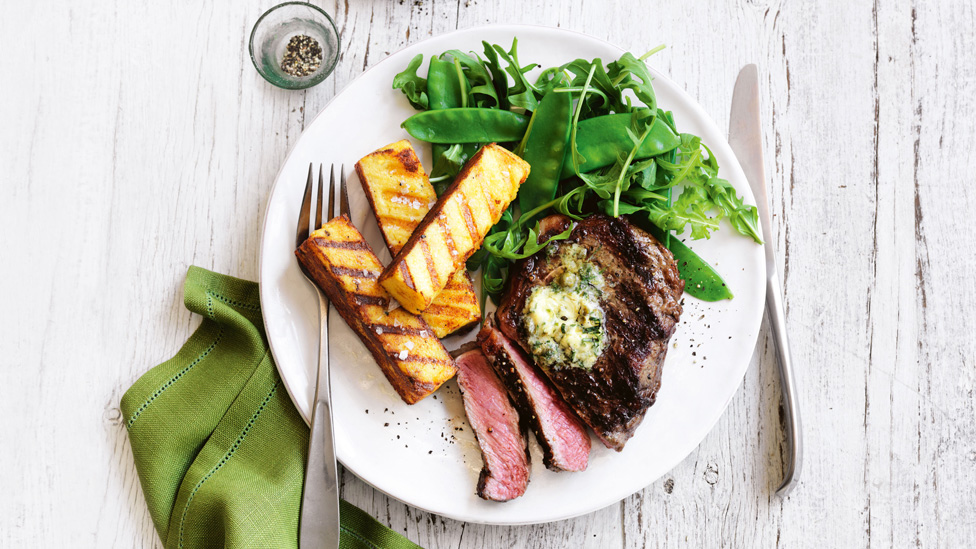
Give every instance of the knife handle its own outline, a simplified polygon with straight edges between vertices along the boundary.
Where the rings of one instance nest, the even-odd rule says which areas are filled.
[[[802,439],[797,392],[786,326],[785,314],[783,304],[783,294],[777,274],[774,270],[770,275],[767,283],[766,302],[770,328],[774,339],[780,374],[783,399],[782,403],[785,416],[786,434],[789,444],[789,454],[784,469],[784,479],[775,492],[782,497],[786,497],[793,488],[801,470],[802,456]]]

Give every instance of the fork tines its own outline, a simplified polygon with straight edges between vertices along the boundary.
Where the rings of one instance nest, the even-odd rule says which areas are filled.
[[[318,183],[316,191],[316,210],[314,226],[310,227],[312,217],[311,213],[313,188],[314,187],[313,172],[314,165],[310,163],[307,181],[299,216],[296,238],[296,247],[300,246],[309,236],[312,231],[320,229],[323,224],[323,217],[328,220],[335,217],[335,180],[334,163],[331,167],[328,206],[328,215],[324,216],[323,204],[324,174],[323,165],[319,165]],[[349,209],[344,169],[344,165],[340,165],[340,213],[349,216]]]
[[[340,211],[341,215],[350,216],[349,204],[348,201],[346,181],[344,169],[344,164],[340,166]]]

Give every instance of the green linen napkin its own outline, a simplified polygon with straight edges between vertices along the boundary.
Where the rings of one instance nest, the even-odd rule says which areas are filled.
[[[297,548],[299,515],[309,430],[293,405],[279,377],[264,336],[257,284],[190,266],[184,288],[185,307],[205,318],[176,356],[145,373],[122,397],[121,407],[130,438],[135,464],[156,530],[168,548],[226,547]],[[419,547],[371,518],[363,511],[342,500],[341,505],[341,549],[414,549]]]

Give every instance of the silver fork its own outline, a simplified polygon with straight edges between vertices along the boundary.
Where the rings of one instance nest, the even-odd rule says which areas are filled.
[[[300,519],[299,546],[303,548],[338,548],[340,539],[338,476],[334,445],[330,375],[328,327],[330,303],[304,266],[299,262],[302,272],[315,289],[319,298],[320,339],[315,392],[311,421],[311,429]],[[313,190],[313,167],[311,163],[299,217],[296,240],[296,249],[310,236],[311,202]],[[313,230],[321,229],[323,222],[323,172],[320,164],[316,197],[316,220]],[[348,216],[349,210],[344,169],[340,166],[340,212]],[[335,216],[335,174],[333,165],[331,169],[328,208],[328,220]]]

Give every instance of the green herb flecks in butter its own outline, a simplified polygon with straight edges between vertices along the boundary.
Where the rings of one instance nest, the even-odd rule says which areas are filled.
[[[545,368],[577,367],[589,369],[595,364],[605,347],[606,331],[604,325],[605,314],[599,304],[605,283],[602,273],[591,263],[586,260],[586,250],[577,244],[570,244],[561,250],[562,269],[549,285],[534,288],[527,299],[523,312],[530,349],[538,364]]]

